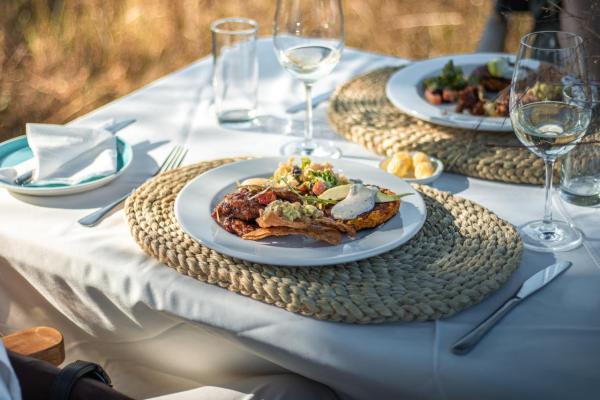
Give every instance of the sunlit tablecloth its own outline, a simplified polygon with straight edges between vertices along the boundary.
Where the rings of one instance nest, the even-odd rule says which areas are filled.
[[[557,254],[537,254],[526,250],[521,266],[506,286],[483,302],[447,320],[425,323],[403,323],[363,326],[323,322],[299,316],[188,278],[144,255],[130,236],[122,212],[115,213],[95,229],[78,226],[77,219],[145,180],[176,142],[190,147],[187,163],[227,156],[272,156],[291,137],[285,132],[302,129],[302,112],[288,121],[283,109],[303,99],[302,87],[278,66],[269,39],[259,41],[261,126],[232,130],[218,126],[210,106],[210,59],[203,59],[74,122],[134,117],[139,121],[118,134],[134,146],[134,164],[123,176],[109,186],[83,194],[56,198],[29,198],[0,191],[0,332],[47,323],[65,332],[68,360],[80,358],[101,362],[113,376],[117,388],[137,397],[156,395],[251,375],[291,370],[331,386],[345,399],[590,399],[600,394],[600,209],[564,206],[555,197],[556,216],[571,220],[585,232],[585,245],[574,251]],[[433,186],[476,201],[516,225],[541,215],[543,198],[542,188],[495,183],[445,173]],[[572,260],[575,265],[556,281],[518,307],[499,324],[470,355],[459,357],[448,352],[452,343],[506,300],[526,277],[557,260]],[[403,60],[348,49],[333,74],[316,85],[315,94],[334,87],[356,74],[382,66],[402,64]],[[334,135],[325,123],[325,105],[317,109],[317,134],[335,141],[347,156],[362,162],[375,163],[377,156]]]

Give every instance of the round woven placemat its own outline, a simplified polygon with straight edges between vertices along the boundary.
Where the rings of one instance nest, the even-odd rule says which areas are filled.
[[[451,128],[431,124],[404,114],[392,105],[386,95],[386,85],[389,78],[398,68],[387,67],[358,77],[339,87],[330,100],[328,115],[330,123],[338,133],[350,140],[356,142],[381,155],[390,156],[395,152],[402,150],[421,150],[444,161],[446,171],[454,172],[469,176],[505,182],[540,184],[544,182],[544,167],[542,159],[534,155],[519,143],[514,134],[488,132]]]
[[[176,220],[173,207],[177,194],[187,182],[201,173],[235,159],[224,159],[197,164],[162,174],[144,184],[129,197],[125,205],[125,211],[132,235],[145,252],[178,271],[197,279],[290,311],[319,319],[352,323],[377,323],[389,321],[433,320],[449,316],[480,301],[501,286],[518,267],[523,246],[514,227],[484,208],[469,201],[426,186],[416,186],[424,198],[427,207],[428,217],[421,231],[407,243],[385,254],[341,265],[317,267],[283,267],[255,264],[218,253],[196,242],[181,230]]]

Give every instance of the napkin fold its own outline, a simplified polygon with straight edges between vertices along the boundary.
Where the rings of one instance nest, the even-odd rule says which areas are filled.
[[[113,133],[106,129],[106,123],[101,127],[88,127],[30,123],[26,125],[27,140],[33,154],[33,158],[13,167],[0,169],[0,180],[12,183],[16,177],[31,169],[35,170],[33,176],[27,186],[42,186],[55,184],[72,185],[94,178],[105,176],[115,173],[117,169],[117,145],[116,138]]]

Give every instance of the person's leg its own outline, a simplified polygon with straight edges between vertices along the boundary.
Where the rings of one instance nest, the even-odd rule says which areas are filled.
[[[23,400],[47,400],[49,391],[61,369],[55,367],[49,363],[32,358],[23,356],[9,351],[8,353],[10,361],[17,376],[21,387]],[[74,385],[70,398],[74,400],[95,399],[118,400],[130,400],[132,399],[114,390],[108,386],[98,381],[88,378],[82,378]]]

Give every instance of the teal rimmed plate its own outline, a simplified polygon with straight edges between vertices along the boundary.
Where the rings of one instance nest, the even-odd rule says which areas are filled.
[[[113,174],[107,176],[92,178],[83,182],[73,185],[64,185],[60,184],[41,186],[32,186],[11,184],[0,181],[0,188],[4,188],[15,193],[37,196],[56,196],[74,194],[83,192],[103,186],[120,176],[131,164],[133,157],[133,152],[131,146],[120,138],[117,138],[117,171]],[[19,136],[19,137],[6,141],[0,144],[0,168],[11,167],[16,165],[33,157],[32,153],[27,141],[26,136]]]

